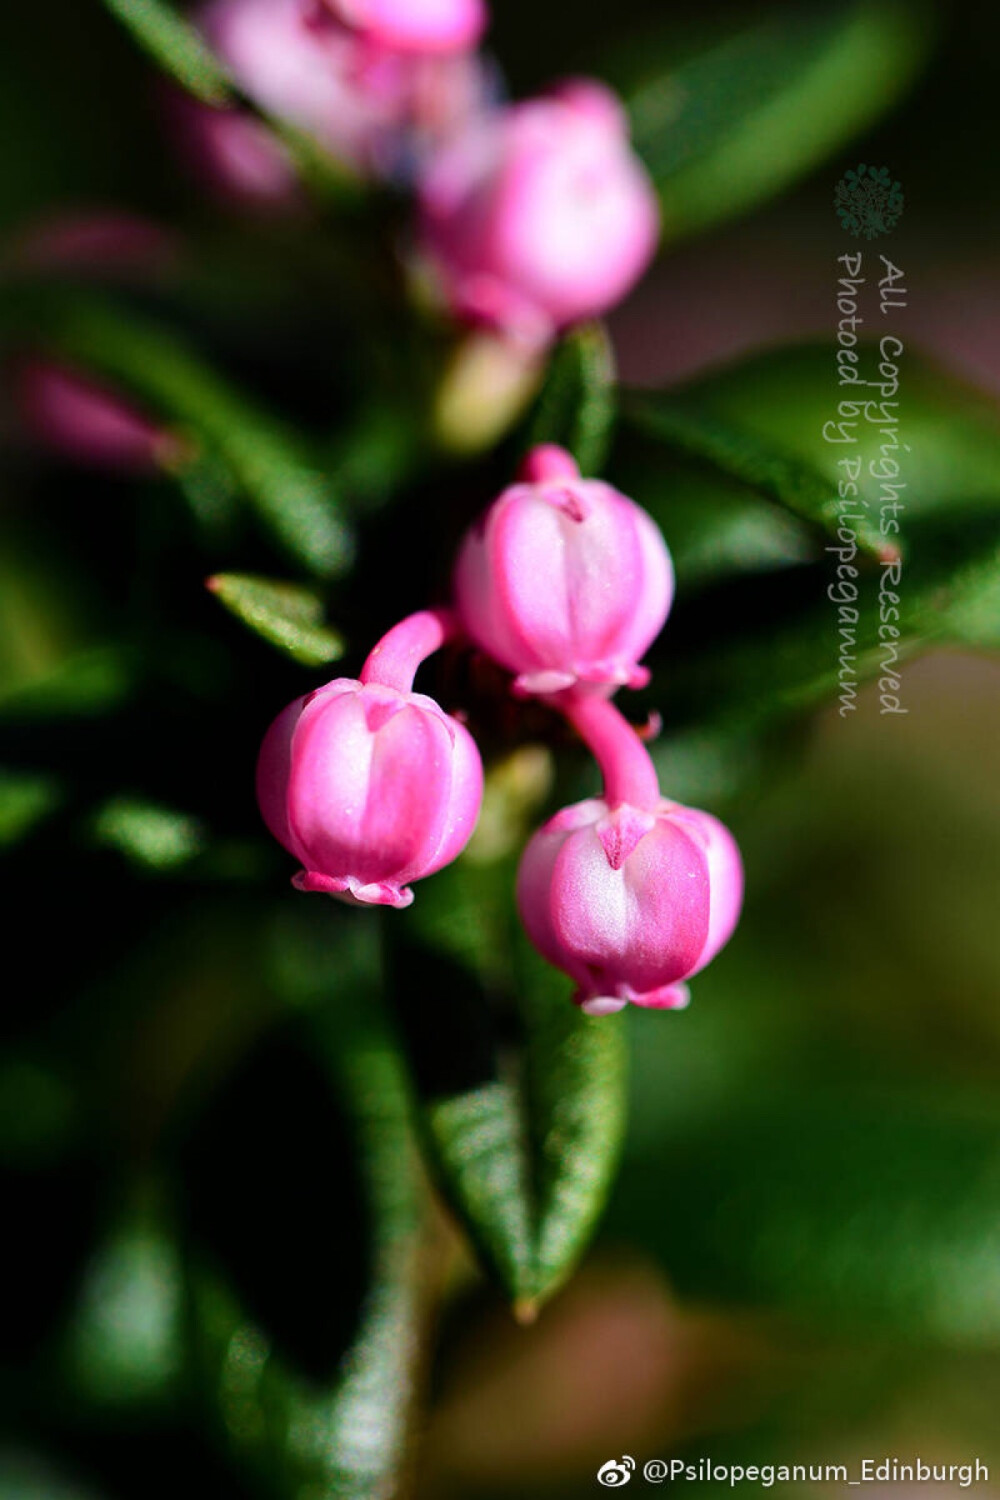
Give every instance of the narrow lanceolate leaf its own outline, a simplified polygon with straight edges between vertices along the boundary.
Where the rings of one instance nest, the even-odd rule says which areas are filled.
[[[186,1148],[184,1178],[194,1318],[205,1399],[236,1459],[275,1494],[322,1494],[332,1500],[385,1500],[396,1492],[419,1364],[422,1311],[422,1197],[409,1129],[409,1106],[399,1062],[379,1005],[373,936],[323,910],[298,911],[286,919],[276,938],[274,983],[305,1018],[265,1039],[209,1103]]]
[[[1000,645],[1000,518],[969,514],[944,524],[916,523],[908,529],[906,560],[859,570],[857,600],[841,607],[827,596],[827,578],[816,577],[814,601],[787,619],[728,642],[710,641],[679,663],[661,701],[672,722],[683,725],[692,719],[704,724],[753,729],[787,713],[813,707],[837,696],[844,682],[843,662],[850,662],[849,680],[858,684],[900,670],[900,665],[932,645],[954,643],[993,650]]]
[[[886,112],[910,83],[926,54],[929,39],[926,15],[920,6],[860,1],[811,7],[779,6],[695,48],[670,29],[648,36],[611,68],[623,88],[633,122],[634,139],[660,190],[667,240],[691,234],[779,192]]]
[[[230,82],[214,54],[194,27],[166,0],[104,0],[106,7],[129,29],[146,52],[179,84],[207,104],[220,106],[233,96]]]
[[[572,452],[584,476],[600,474],[605,459],[615,418],[615,395],[613,354],[605,326],[591,322],[565,336],[553,356],[530,423],[529,443],[556,443]]]
[[[207,585],[224,606],[253,631],[304,665],[318,666],[337,660],[343,653],[344,645],[340,636],[322,623],[324,610],[323,602],[313,590],[300,586],[250,575],[218,574],[209,579]]]
[[[444,1195],[465,1226],[485,1265],[494,1273],[516,1303],[531,1306],[535,1293],[529,1180],[526,1172],[523,1125],[518,1088],[499,1078],[440,1099],[427,1100],[424,1106],[424,1132],[434,1175]]]
[[[350,558],[350,537],[328,478],[319,472],[305,444],[288,427],[263,410],[174,333],[160,325],[110,304],[94,302],[57,308],[44,331],[52,344],[77,362],[111,377],[182,427],[194,442],[193,464],[200,446],[212,460],[224,464],[236,485],[287,552],[317,575],[328,576],[343,570]]]
[[[589,1019],[570,1003],[566,982],[532,952],[522,936],[519,943],[521,982],[519,990],[526,1031],[526,1093],[533,1179],[534,1225],[533,1267],[535,1300],[544,1301],[568,1278],[586,1248],[614,1180],[625,1134],[627,1045],[623,1015]]]
[[[398,937],[395,985],[430,1169],[488,1270],[509,1296],[519,1317],[529,1319],[572,1272],[585,1249],[608,1194],[620,1150],[624,1120],[625,1035],[617,1017],[589,1021],[572,1006],[568,983],[527,948],[513,905],[513,865],[504,859],[487,866],[461,860],[421,891],[421,901],[403,918],[410,930]],[[506,1025],[522,1032],[521,1046],[506,1053],[497,1038],[506,1012]]]
[[[905,546],[907,523],[961,506],[977,513],[1000,510],[1000,409],[992,398],[907,350],[881,372],[878,346],[862,346],[855,372],[861,384],[840,384],[836,347],[809,344],[757,356],[670,392],[632,392],[623,404],[623,420],[654,445],[648,456],[648,502],[670,537],[669,495],[656,499],[669,479],[656,471],[655,446],[699,460],[707,470],[781,504],[796,515],[836,535],[848,514],[859,545],[874,556],[883,556],[887,541]],[[883,501],[901,500],[899,531],[886,525]],[[877,288],[869,290],[877,310]]]

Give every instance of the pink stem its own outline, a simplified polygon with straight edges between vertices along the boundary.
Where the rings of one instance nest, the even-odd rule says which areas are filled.
[[[592,751],[603,776],[605,799],[611,808],[624,804],[653,812],[662,800],[656,771],[650,756],[636,733],[612,702],[598,695],[572,688],[548,700],[563,713]]]
[[[522,461],[517,477],[521,482],[537,484],[561,480],[580,480],[580,472],[576,462],[568,451],[554,444],[543,444],[532,448]]]
[[[361,669],[360,681],[365,684],[380,684],[404,693],[412,690],[415,674],[422,662],[459,633],[460,628],[454,612],[449,609],[432,609],[418,612],[405,618],[391,629],[374,647]]]

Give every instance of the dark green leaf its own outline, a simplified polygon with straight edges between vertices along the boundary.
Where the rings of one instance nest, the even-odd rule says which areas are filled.
[[[995,401],[930,363],[904,352],[899,361],[899,392],[884,399],[878,388],[839,385],[835,347],[806,345],[758,356],[696,381],[677,392],[632,394],[623,407],[624,418],[669,450],[700,459],[706,467],[777,502],[833,534],[848,513],[860,545],[877,557],[897,534],[882,530],[881,504],[895,481],[903,505],[899,538],[905,551],[908,521],[957,508],[980,511],[1000,509],[1000,422]],[[670,538],[670,495],[656,499],[667,479],[659,478],[650,458],[648,480],[652,494],[645,497]],[[858,369],[863,380],[879,381],[877,348],[862,347]],[[845,461],[859,467],[858,500],[838,498],[838,483],[848,477]],[[848,412],[839,405],[844,402],[868,403]],[[831,441],[843,433],[849,441]]]
[[[0,847],[10,847],[18,842],[60,804],[63,794],[55,778],[43,774],[0,769]]]
[[[309,588],[250,575],[218,574],[208,581],[208,586],[226,607],[253,630],[303,664],[316,667],[336,660],[343,654],[344,642],[335,632],[322,624],[324,609],[322,600]]]
[[[159,66],[181,86],[209,106],[222,107],[237,101],[232,80],[198,30],[166,0],[104,0],[105,5],[132,33],[139,44]],[[315,139],[278,118],[268,118],[265,112],[261,112],[291,154],[304,179],[319,192],[340,202],[358,197],[360,181],[346,166],[321,147]],[[239,100],[244,107],[254,108],[253,101]]]
[[[304,444],[283,424],[260,409],[170,330],[105,303],[62,305],[51,318],[46,333],[53,344],[77,362],[112,377],[182,427],[210,456],[226,465],[236,483],[287,552],[323,577],[341,571],[350,560],[350,539],[329,479],[318,472]],[[197,452],[189,460],[197,465]]]
[[[530,1186],[525,1167],[524,1127],[518,1088],[510,1082],[498,1078],[424,1103],[424,1132],[431,1168],[446,1198],[466,1228],[483,1261],[515,1302],[530,1307],[536,1295],[533,1259]]]
[[[393,1492],[413,1399],[424,1282],[420,1266],[422,1199],[408,1124],[409,1106],[396,1054],[379,1005],[376,947],[371,929],[330,911],[329,904],[302,902],[283,914],[275,945],[274,982],[290,1004],[306,1012],[302,1023],[266,1038],[210,1104],[185,1155],[196,1321],[207,1398],[233,1452],[255,1477],[283,1494],[313,1488],[334,1500],[379,1500]]]
[[[117,648],[94,649],[71,657],[40,677],[11,688],[0,697],[0,719],[19,722],[30,719],[52,719],[62,717],[86,717],[104,714],[119,706],[127,696],[134,683],[134,664],[129,654]]]
[[[670,723],[696,717],[705,723],[760,727],[776,716],[814,706],[839,693],[841,648],[847,649],[858,684],[892,670],[932,644],[953,642],[980,649],[1000,646],[1000,520],[979,516],[948,525],[915,524],[909,528],[906,558],[896,579],[893,565],[859,570],[858,587],[857,620],[841,621],[840,605],[827,598],[828,577],[815,577],[816,601],[784,621],[722,641],[710,640],[675,665],[665,702]],[[898,606],[886,598],[889,593],[898,596]]]
[[[217,59],[195,28],[165,0],[103,0],[107,8],[123,22],[153,59],[183,87],[207,104],[217,105],[227,102],[232,96],[230,81]]]
[[[642,54],[615,71],[628,73],[632,80],[626,91],[637,148],[646,160],[662,196],[665,236],[669,240],[700,230],[776,194],[869,125],[893,104],[915,75],[928,47],[928,26],[923,8],[888,2],[777,8],[698,49],[681,43],[676,34],[644,38]],[[674,60],[664,68],[658,59],[673,52]]]
[[[620,1151],[624,1124],[625,1036],[615,1017],[591,1021],[573,1006],[567,981],[530,951],[513,907],[513,868],[507,860],[487,866],[462,859],[420,892],[412,917],[412,931],[399,948],[396,985],[431,1170],[490,1271],[514,1303],[519,1316],[530,1318],[570,1274],[584,1251],[607,1196]],[[498,1024],[506,1010],[524,1036],[519,1059],[498,1043]]]
[[[602,470],[615,417],[615,394],[613,354],[605,328],[600,322],[584,325],[567,335],[557,347],[552,359],[530,423],[529,444],[556,443],[571,452],[584,475],[597,475]]]
[[[519,936],[519,990],[526,1029],[526,1096],[533,1179],[535,1299],[540,1302],[551,1296],[572,1272],[586,1248],[612,1187],[626,1128],[627,1040],[623,1016],[588,1018],[571,1003],[567,983],[534,953],[523,936]]]

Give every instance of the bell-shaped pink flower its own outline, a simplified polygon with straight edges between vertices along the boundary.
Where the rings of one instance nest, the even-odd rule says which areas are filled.
[[[125,396],[87,374],[41,357],[22,360],[15,368],[13,376],[14,397],[23,429],[36,443],[80,465],[113,473],[140,476],[154,473],[182,457],[184,444],[177,436],[151,420]]]
[[[321,0],[343,25],[355,29],[376,45],[393,50],[426,54],[437,54],[473,48],[479,41],[487,23],[487,11],[484,0]]]
[[[523,480],[506,489],[467,534],[459,554],[454,579],[457,608],[466,631],[481,648],[516,675],[519,692],[554,693],[576,682],[641,686],[649,676],[637,663],[664,624],[673,598],[673,570],[668,550],[659,529],[645,511],[605,482],[583,479],[568,452],[546,445],[532,451],[522,469]]]
[[[577,1001],[588,1014],[599,1015],[620,1009],[628,1002],[651,1008],[680,1008],[689,999],[683,982],[701,970],[727,941],[736,924],[742,899],[742,869],[736,844],[723,825],[709,814],[663,800],[655,813],[594,799],[566,808],[554,816],[529,842],[520,865],[517,902],[529,937],[545,958],[568,973],[578,985]]]
[[[409,689],[415,663],[413,640],[426,633],[430,614],[411,617],[381,642],[367,662],[360,681],[339,678],[290,704],[271,726],[263,742],[257,769],[257,797],[267,828],[304,866],[293,882],[301,890],[326,892],[357,903],[407,907],[414,897],[408,883],[442,868],[459,854],[474,830],[482,797],[482,766],[476,745],[466,729],[432,699]],[[427,654],[418,638],[417,657]]]
[[[647,267],[657,245],[659,206],[646,171],[630,147],[626,115],[613,94],[600,84],[582,80],[563,85],[551,94],[485,116],[432,157],[420,183],[421,245],[450,307],[459,318],[489,325],[532,346],[544,345],[563,327],[605,312],[618,303]]]
[[[604,1015],[630,1002],[649,1008],[681,1008],[689,1002],[685,980],[700,972],[730,938],[739,917],[743,890],[742,864],[736,842],[717,818],[660,797],[654,766],[639,739],[611,702],[576,690],[555,701],[594,751],[604,775],[605,795],[562,809],[527,843],[518,874],[517,901],[526,932],[541,954],[576,980],[576,1000],[589,1015]]]

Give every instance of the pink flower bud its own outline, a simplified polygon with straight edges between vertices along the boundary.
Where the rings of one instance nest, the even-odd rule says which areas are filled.
[[[459,553],[455,575],[456,604],[466,631],[481,648],[517,675],[517,687],[521,692],[553,693],[577,681],[641,686],[649,675],[637,662],[663,626],[673,597],[673,571],[666,544],[652,519],[632,501],[602,481],[582,479],[569,453],[548,445],[532,451],[522,469],[522,481],[506,489],[468,533]]]
[[[371,13],[371,24],[355,30],[319,0],[212,0],[200,13],[201,30],[244,94],[268,115],[308,135],[341,164],[362,175],[395,176],[414,170],[414,161],[481,111],[490,90],[489,73],[471,52],[404,45],[406,16],[419,23],[414,7],[377,0],[356,9]],[[282,144],[266,126],[237,110],[211,110],[201,105],[187,110],[186,132],[204,152],[204,166],[216,184],[228,187],[230,195],[280,205],[294,194],[295,172]],[[448,19],[455,0],[443,0],[428,9],[424,24]],[[478,0],[462,0],[455,13],[478,9]]]
[[[520,865],[517,890],[519,910],[530,939],[546,959],[569,974],[578,985],[577,1001],[588,1014],[603,1015],[622,1008],[628,1001],[648,1008],[681,1008],[689,999],[683,981],[700,971],[727,941],[736,924],[742,899],[742,869],[736,844],[722,824],[709,815],[663,800],[654,812],[621,804],[611,810],[605,801],[594,799],[566,808],[554,816],[529,842]]]
[[[377,58],[354,36],[339,26],[312,24],[305,0],[213,0],[201,11],[201,29],[244,93],[268,114],[308,134],[345,164],[362,171],[369,170],[381,147],[385,132],[397,125],[405,109],[406,69],[402,59]]]
[[[342,24],[357,30],[378,46],[403,52],[432,53],[451,52],[475,47],[485,29],[487,14],[484,0],[325,0],[326,5]]]
[[[82,374],[54,362],[39,358],[22,361],[14,371],[14,395],[23,427],[36,442],[81,465],[117,473],[136,475],[153,474],[183,451],[177,436],[157,425],[117,392]]]
[[[518,906],[528,935],[542,955],[577,981],[577,1001],[588,1014],[601,1015],[621,1009],[628,1001],[649,1008],[682,1008],[690,998],[683,981],[700,971],[728,940],[737,922],[742,901],[743,879],[739,851],[729,832],[713,816],[661,798],[654,766],[642,743],[611,701],[575,689],[554,700],[591,748],[604,774],[604,797],[579,803],[556,814],[530,841],[522,858],[517,885]]]
[[[93,207],[84,211],[53,214],[27,224],[14,239],[10,261],[17,269],[37,272],[68,273],[94,278],[134,278],[139,281],[153,280],[173,269],[182,254],[182,245],[171,230],[151,220],[120,209]]]
[[[421,182],[422,243],[449,305],[460,318],[487,323],[531,344],[544,344],[561,328],[607,311],[625,295],[647,266],[657,243],[659,215],[655,193],[641,162],[630,149],[626,115],[611,92],[596,83],[577,80],[548,95],[489,115],[436,153]]]
[[[213,108],[176,90],[167,95],[167,122],[180,156],[199,185],[232,204],[267,213],[283,213],[301,208],[303,200],[300,183],[292,159],[277,134],[256,117],[238,108]]]
[[[417,661],[442,642],[443,634],[434,632],[435,615],[412,616],[383,640],[368,659],[360,680],[338,679],[292,703],[273,723],[264,740],[257,765],[257,795],[263,818],[271,832],[304,866],[293,882],[301,890],[326,892],[356,903],[407,907],[414,897],[408,883],[442,868],[459,854],[473,832],[482,798],[482,769],[478,751],[468,731],[427,696],[408,690]]]

